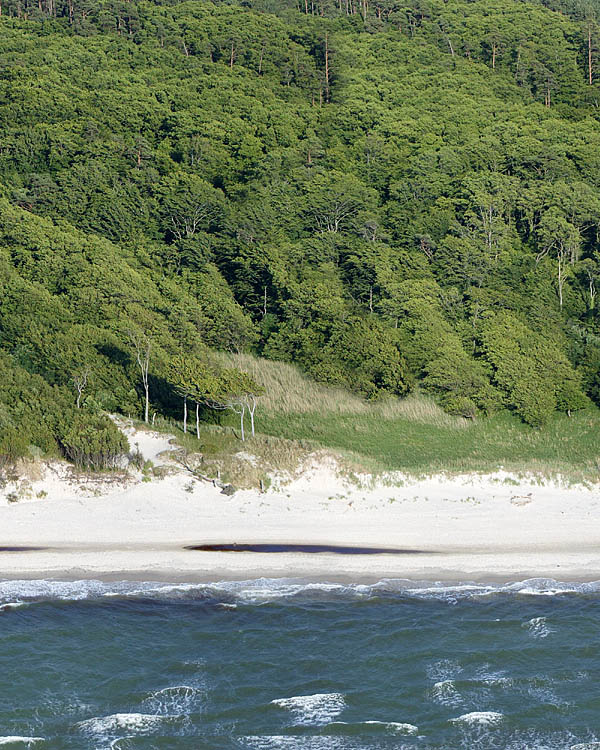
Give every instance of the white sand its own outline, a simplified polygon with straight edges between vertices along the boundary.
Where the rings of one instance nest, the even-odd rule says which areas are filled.
[[[143,482],[140,476],[128,483],[74,482],[65,466],[56,464],[46,469],[45,476],[18,488],[7,486],[0,494],[0,546],[44,548],[0,552],[0,577],[129,578],[184,580],[266,577],[300,577],[320,580],[402,578],[425,580],[514,580],[532,577],[584,580],[600,580],[600,487],[562,487],[557,483],[518,481],[502,472],[485,476],[468,475],[449,478],[440,475],[421,480],[394,478],[401,486],[377,484],[367,489],[349,485],[337,476],[334,464],[315,464],[289,485],[263,493],[241,490],[230,498],[208,483],[194,480],[182,471],[152,482]],[[183,549],[187,544],[234,543],[296,543],[391,547],[407,551],[403,554],[361,555],[278,553],[200,552]],[[129,440],[156,463],[168,464],[169,441],[162,435],[137,432]],[[22,499],[9,503],[7,497],[18,489]]]

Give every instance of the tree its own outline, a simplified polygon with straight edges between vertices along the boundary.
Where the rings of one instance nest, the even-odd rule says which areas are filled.
[[[79,410],[82,395],[88,383],[91,374],[89,367],[83,366],[76,371],[72,378],[77,394],[76,405]]]
[[[374,190],[365,186],[362,182],[352,175],[331,170],[326,173],[320,172],[315,174],[306,186],[306,201],[316,229],[320,232],[336,233],[357,227],[360,222],[359,217],[375,209],[376,203],[376,194]]]
[[[204,403],[210,406],[210,400],[217,387],[217,368],[212,362],[203,362],[196,358],[182,355],[178,355],[169,362],[169,380],[178,394],[183,397],[184,415],[184,432],[187,432],[187,402],[189,398],[195,401],[196,405],[195,413],[196,421],[196,436],[200,440],[199,404]]]
[[[133,350],[136,361],[140,371],[144,393],[144,422],[149,423],[149,371],[150,357],[152,346],[152,340],[145,333],[138,329],[131,329],[128,331],[129,343]]]
[[[246,409],[250,412],[252,436],[255,434],[254,417],[258,398],[265,390],[255,382],[249,374],[233,368],[225,368],[219,374],[214,386],[213,392],[209,394],[208,403],[211,407],[217,409],[229,409],[240,416],[241,439],[245,442],[245,429],[244,420]]]
[[[570,276],[569,266],[574,264],[579,256],[582,241],[580,232],[575,226],[565,219],[557,209],[549,209],[542,217],[538,230],[541,241],[541,248],[536,257],[536,263],[540,262],[544,257],[553,255],[557,262],[557,285],[560,307],[562,308],[564,300],[564,289],[566,280]]]

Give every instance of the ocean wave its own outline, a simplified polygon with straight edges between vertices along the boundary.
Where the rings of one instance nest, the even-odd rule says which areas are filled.
[[[453,680],[444,680],[434,684],[429,693],[431,699],[435,702],[441,705],[453,707],[457,707],[463,703],[463,700],[460,694],[456,688]]]
[[[395,733],[412,735],[418,733],[418,727],[410,723],[398,722],[385,722],[373,720],[368,720],[361,723],[365,725],[375,725],[380,726],[385,729],[388,729]]]
[[[351,584],[306,582],[298,579],[260,579],[203,583],[166,583],[153,581],[141,582],[124,581],[108,583],[97,580],[61,581],[49,580],[20,580],[0,581],[0,607],[22,606],[37,601],[74,601],[109,598],[170,600],[197,600],[218,605],[232,605],[240,604],[255,605],[290,602],[324,600],[351,600],[388,597],[404,597],[416,599],[438,599],[450,602],[498,595],[521,596],[591,595],[600,593],[600,581],[589,583],[565,583],[552,579],[538,578],[498,585],[469,583],[450,585],[440,582],[414,581],[403,579],[385,579],[373,584]]]
[[[133,713],[119,713],[101,717],[94,717],[80,722],[75,726],[84,734],[105,737],[124,732],[134,731],[139,734],[146,734],[153,733],[160,729],[165,719],[171,719],[175,717],[158,716],[153,714]]]
[[[295,696],[273,700],[270,704],[289,710],[296,725],[315,726],[324,726],[332,722],[346,707],[345,697],[339,693],[324,693],[311,695]]]
[[[489,726],[494,726],[499,724],[504,719],[503,714],[493,711],[474,711],[449,720],[452,723],[460,723],[468,725]]]
[[[308,737],[303,737],[284,735],[245,736],[241,741],[250,750],[346,750],[348,746],[345,738],[330,736]]]
[[[536,617],[531,619],[522,625],[523,628],[527,629],[532,637],[535,638],[540,639],[548,637],[554,631],[548,626],[546,618],[542,616],[540,617]]]
[[[257,735],[240,738],[239,745],[250,750],[380,750],[390,750],[389,737],[381,741],[369,740],[369,745],[365,746],[364,739],[329,735],[307,736],[277,735]],[[411,744],[404,744],[398,739],[392,740],[394,750],[414,750],[414,740],[411,740]]]
[[[39,737],[15,736],[0,736],[0,745],[24,745],[28,747],[34,744],[45,741],[45,738]]]
[[[418,733],[418,727],[410,723],[375,720],[367,720],[363,721],[351,722],[336,721],[327,725],[327,732],[335,730],[346,734],[350,732],[357,734],[366,730],[370,733],[380,733],[388,735],[413,735]]]
[[[144,710],[154,715],[163,716],[186,716],[199,710],[206,697],[206,692],[204,689],[187,685],[181,685],[164,688],[151,693],[141,704]]]
[[[429,679],[435,682],[439,682],[454,679],[464,670],[457,661],[448,659],[442,659],[426,665],[426,674]]]

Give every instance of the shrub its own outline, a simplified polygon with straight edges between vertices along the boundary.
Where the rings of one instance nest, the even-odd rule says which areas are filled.
[[[60,443],[66,457],[80,467],[95,471],[118,468],[125,455],[129,450],[129,444],[125,437],[108,417],[101,415],[82,414],[77,416],[72,424],[60,439]]]
[[[28,454],[28,441],[24,435],[12,426],[5,426],[0,433],[0,478],[9,470],[13,468],[17,460]]]

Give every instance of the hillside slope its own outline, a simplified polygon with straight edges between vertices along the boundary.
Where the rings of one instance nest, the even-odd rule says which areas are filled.
[[[450,414],[470,418],[509,409],[532,426],[544,425],[556,411],[570,414],[600,399],[597,295],[600,166],[598,26],[594,6],[497,0],[414,3],[410,5],[240,5],[207,2],[54,3],[50,6],[3,0],[0,30],[0,364],[7,387],[0,395],[5,454],[33,447],[56,452],[75,413],[76,381],[87,375],[80,421],[102,410],[141,414],[143,391],[131,339],[141,331],[151,341],[150,388],[153,411],[173,416],[180,407],[167,368],[174,355],[204,357],[209,348],[296,362],[314,379],[370,399],[421,389],[433,395]]]

